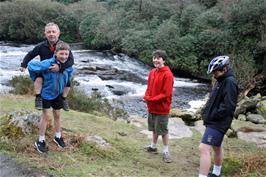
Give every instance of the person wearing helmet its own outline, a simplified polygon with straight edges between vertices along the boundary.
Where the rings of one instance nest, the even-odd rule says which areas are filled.
[[[212,89],[212,91],[203,111],[202,115],[204,124],[206,128],[199,146],[200,156],[200,162],[199,177],[220,177],[223,158],[223,150],[222,146],[223,138],[228,129],[230,128],[234,113],[237,101],[238,93],[238,88],[236,80],[234,77],[232,70],[229,66],[229,56],[218,56],[211,60],[209,64],[207,73],[212,74],[216,81]],[[214,152],[214,164],[212,172],[209,173],[211,165],[211,152],[212,148]]]

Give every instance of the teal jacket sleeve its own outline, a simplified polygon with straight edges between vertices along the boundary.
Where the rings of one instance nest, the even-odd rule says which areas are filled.
[[[72,75],[73,71],[73,68],[71,67],[69,67],[64,70],[67,72],[68,78],[68,82],[72,81],[71,80]]]
[[[32,80],[35,80],[37,76],[38,75],[43,72],[46,71],[48,71],[50,66],[51,66],[53,62],[53,58],[51,59],[41,61],[33,60],[28,63],[28,68],[30,76]]]

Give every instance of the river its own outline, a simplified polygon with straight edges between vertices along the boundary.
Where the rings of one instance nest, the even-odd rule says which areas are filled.
[[[151,68],[138,60],[123,54],[113,54],[107,51],[107,52],[79,49],[74,49],[72,50],[75,60],[74,71],[74,80],[78,83],[75,87],[84,91],[89,96],[93,90],[97,90],[103,98],[107,98],[110,102],[118,104],[118,106],[122,107],[127,111],[129,115],[137,115],[146,116],[146,106],[142,99],[144,93],[146,88],[147,77]],[[19,70],[20,64],[26,53],[32,49],[35,45],[29,45],[9,43],[0,42],[0,93],[3,94],[7,93],[12,88],[8,85],[8,81],[14,76],[23,75],[28,75],[28,72],[22,73]],[[198,107],[204,104],[204,99],[207,93],[208,85],[193,79],[186,78],[174,77],[174,83],[173,100],[172,107],[178,107],[194,111]]]

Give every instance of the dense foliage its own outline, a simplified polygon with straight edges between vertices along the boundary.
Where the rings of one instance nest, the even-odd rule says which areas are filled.
[[[137,57],[147,63],[151,63],[150,56],[153,50],[158,48],[166,50],[169,56],[168,64],[177,73],[189,73],[195,76],[206,77],[206,67],[212,57],[225,54],[230,56],[234,70],[242,88],[252,79],[254,75],[266,68],[265,64],[266,56],[266,0],[163,0],[52,0],[15,0],[0,2],[0,40],[12,40],[31,43],[40,41],[43,37],[43,27],[46,22],[53,21],[59,24],[62,32],[61,38],[69,42],[83,41],[89,48],[96,49],[108,49],[129,54],[131,56]]]

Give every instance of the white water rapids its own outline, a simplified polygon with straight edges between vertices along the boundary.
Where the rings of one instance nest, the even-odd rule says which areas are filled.
[[[92,90],[96,90],[101,93],[101,96],[110,100],[114,99],[122,101],[124,105],[123,108],[126,109],[129,114],[137,114],[144,115],[146,111],[146,105],[141,101],[146,88],[147,77],[151,67],[150,67],[135,59],[122,54],[114,55],[108,52],[103,52],[87,50],[75,50],[74,48],[73,53],[75,62],[74,69],[75,70],[74,79],[78,84],[77,88],[83,90],[88,95],[92,94]],[[9,87],[8,82],[13,76],[22,75],[28,75],[28,72],[22,73],[19,70],[20,64],[23,58],[35,45],[20,45],[0,42],[0,92],[3,94],[7,93],[11,88]],[[191,79],[175,77],[173,99],[172,107],[179,107],[189,109],[193,111],[195,107],[201,106],[204,102],[203,100],[207,92],[207,85]]]

